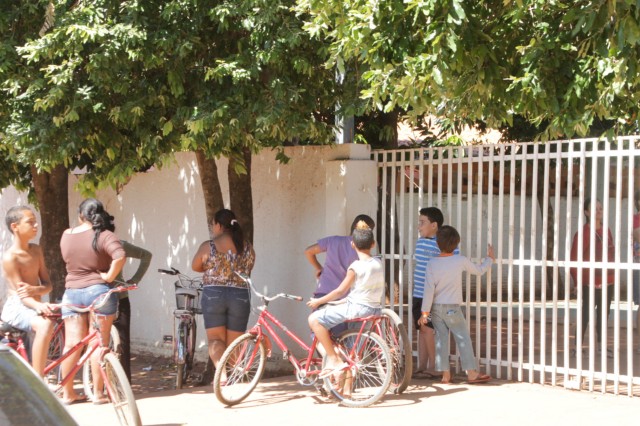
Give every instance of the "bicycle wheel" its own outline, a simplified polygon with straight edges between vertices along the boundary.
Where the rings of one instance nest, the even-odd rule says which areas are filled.
[[[120,364],[116,356],[112,353],[107,353],[103,360],[102,367],[105,374],[105,388],[118,416],[119,421],[121,425],[130,426],[141,426],[141,421],[135,399],[124,370]]]
[[[413,357],[407,330],[399,316],[392,309],[382,309],[382,320],[380,323],[380,333],[389,348],[393,361],[393,371],[390,388],[393,393],[400,394],[406,390],[411,380],[411,376],[413,368]]]
[[[94,398],[91,365],[90,359],[83,364],[82,370],[83,388],[86,396],[91,400]],[[121,341],[120,336],[116,328],[112,326],[110,332],[110,341],[109,346],[111,353],[115,355],[118,360],[120,359],[120,352],[117,351],[121,348]]]
[[[242,401],[253,391],[261,377],[265,368],[266,356],[266,351],[263,341],[257,341],[256,335],[247,333],[234,340],[225,351],[215,372],[213,388],[219,401],[228,406],[235,405]]]
[[[46,365],[50,365],[51,363],[56,361],[60,358],[64,351],[65,340],[64,329],[64,322],[60,321],[55,325],[53,334],[49,345]],[[49,383],[57,385],[62,378],[61,369],[61,365],[60,365],[50,370],[45,380]]]
[[[383,339],[375,333],[365,333],[361,334],[357,331],[346,330],[337,340],[337,350],[344,359],[351,358],[355,366],[344,370],[337,381],[333,381],[331,376],[324,379],[326,388],[331,390],[332,394],[339,400],[342,405],[359,408],[370,406],[382,398],[387,391],[390,385],[393,367],[393,361],[387,346]]]
[[[176,333],[177,339],[175,347],[175,353],[174,357],[176,364],[176,389],[181,389],[186,381],[188,374],[187,368],[188,336],[188,323],[184,321],[179,321],[178,328]]]

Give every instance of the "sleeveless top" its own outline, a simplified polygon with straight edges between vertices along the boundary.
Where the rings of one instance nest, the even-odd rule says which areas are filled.
[[[213,240],[210,241],[210,251],[209,258],[204,265],[203,286],[228,286],[246,288],[247,284],[235,274],[235,271],[250,275],[255,262],[255,254],[252,245],[248,242],[244,242],[244,249],[242,253],[236,254],[229,252],[225,253],[217,251]]]

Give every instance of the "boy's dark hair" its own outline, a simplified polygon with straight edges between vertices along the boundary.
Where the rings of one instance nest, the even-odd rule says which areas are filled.
[[[460,242],[460,236],[457,230],[451,226],[448,225],[440,227],[436,235],[437,244],[440,249],[441,253],[452,253],[458,246]]]
[[[423,208],[419,210],[419,215],[427,217],[431,222],[436,222],[439,228],[443,226],[444,218],[443,214],[441,210],[435,207],[426,207],[428,208]]]
[[[375,228],[375,221],[369,216],[365,214],[360,214],[358,215],[357,215],[352,223],[351,228],[351,234],[356,229],[359,222],[362,221],[368,226],[371,231]]]
[[[637,190],[634,195],[635,206],[638,211],[640,211],[640,190]]]
[[[356,226],[352,234],[352,239],[356,248],[360,250],[364,250],[371,249],[375,241],[372,229],[369,226],[364,220],[359,221],[361,222],[356,223]]]
[[[11,226],[14,223],[18,223],[24,216],[24,211],[33,211],[27,206],[21,205],[19,206],[15,206],[10,208],[7,213],[5,219],[6,224],[9,230],[12,231]]]

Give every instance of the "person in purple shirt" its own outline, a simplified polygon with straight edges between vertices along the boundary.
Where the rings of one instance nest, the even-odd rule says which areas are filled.
[[[351,235],[356,226],[359,221],[364,221],[372,231],[375,227],[375,222],[369,215],[361,214],[354,219],[348,236],[331,236],[323,238],[319,240],[305,249],[305,255],[310,264],[314,267],[317,281],[317,287],[313,295],[314,298],[319,298],[329,293],[337,288],[345,277],[348,269],[351,264],[358,259],[357,253],[351,245],[352,239]],[[318,260],[317,255],[325,252],[325,261],[323,266]]]

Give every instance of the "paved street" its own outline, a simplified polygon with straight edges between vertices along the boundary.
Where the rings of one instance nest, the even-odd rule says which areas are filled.
[[[499,381],[484,385],[469,385],[465,384],[443,385],[427,380],[415,380],[403,395],[388,395],[383,402],[368,408],[360,409],[341,407],[320,397],[311,388],[298,385],[292,375],[264,380],[246,401],[229,409],[218,402],[210,387],[193,388],[180,391],[165,391],[138,395],[138,405],[144,425],[168,426],[179,425],[306,425],[383,424],[415,424],[419,421],[428,425],[516,425],[552,425],[591,424],[636,425],[640,414],[640,398],[571,391],[547,386]],[[117,426],[114,409],[109,405],[97,406],[86,403],[68,407],[81,426]]]

